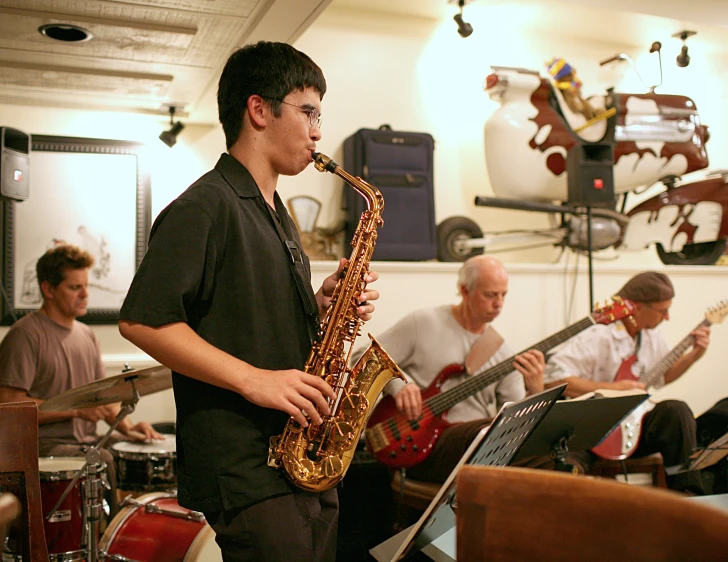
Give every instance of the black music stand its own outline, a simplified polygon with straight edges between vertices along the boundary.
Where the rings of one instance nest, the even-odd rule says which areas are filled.
[[[709,467],[719,462],[728,455],[728,433],[726,433],[711,443],[698,453],[692,456],[687,463],[666,468],[666,475],[676,475],[684,472],[701,470]]]
[[[559,401],[544,420],[531,435],[518,452],[514,460],[518,461],[531,457],[550,455],[555,461],[556,469],[570,471],[571,467],[565,462],[568,451],[586,451],[595,447],[634,409],[650,397],[646,392],[613,397],[602,397],[597,390],[593,398]]]
[[[503,405],[490,426],[481,430],[446,480],[418,522],[370,550],[371,555],[379,562],[392,562],[401,559],[409,553],[421,550],[433,559],[446,561],[455,560],[454,540],[456,497],[455,481],[459,468],[466,463],[499,466],[506,466],[511,462],[522,445],[551,409],[566,388],[565,384],[529,397],[519,402]]]

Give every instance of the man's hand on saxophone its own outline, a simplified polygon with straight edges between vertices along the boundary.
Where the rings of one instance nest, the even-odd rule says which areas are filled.
[[[322,319],[330,305],[331,299],[342,272],[349,261],[345,258],[341,258],[337,270],[331,275],[325,278],[320,289],[316,294],[316,299],[318,304],[320,317]],[[358,307],[357,313],[360,319],[366,322],[370,320],[375,309],[375,305],[371,303],[379,298],[379,291],[375,289],[369,289],[368,285],[378,280],[378,273],[375,271],[369,271],[365,280],[367,285],[360,295],[359,300],[361,306]]]

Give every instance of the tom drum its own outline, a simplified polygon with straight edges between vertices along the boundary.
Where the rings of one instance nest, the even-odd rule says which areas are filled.
[[[119,490],[140,491],[173,490],[177,487],[176,467],[176,441],[174,435],[165,435],[164,440],[148,442],[117,442],[110,447],[117,464],[117,477]]]

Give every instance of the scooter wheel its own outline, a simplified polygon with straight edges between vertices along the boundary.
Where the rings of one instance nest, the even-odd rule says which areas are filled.
[[[473,256],[479,255],[483,253],[483,248],[476,248],[462,247],[460,242],[473,238],[483,238],[482,230],[476,223],[467,217],[459,216],[455,216],[444,220],[437,226],[437,238],[438,260],[445,262],[462,262]]]

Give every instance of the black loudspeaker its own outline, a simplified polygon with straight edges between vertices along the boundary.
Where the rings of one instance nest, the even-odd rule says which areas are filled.
[[[9,127],[0,127],[0,194],[4,197],[15,200],[22,201],[29,197],[29,160],[31,141],[30,135]]]
[[[567,179],[569,204],[574,205],[605,207],[613,206],[615,202],[614,179],[613,169],[614,161],[613,145],[609,144],[587,143],[589,144],[577,144],[570,148],[567,155]]]

